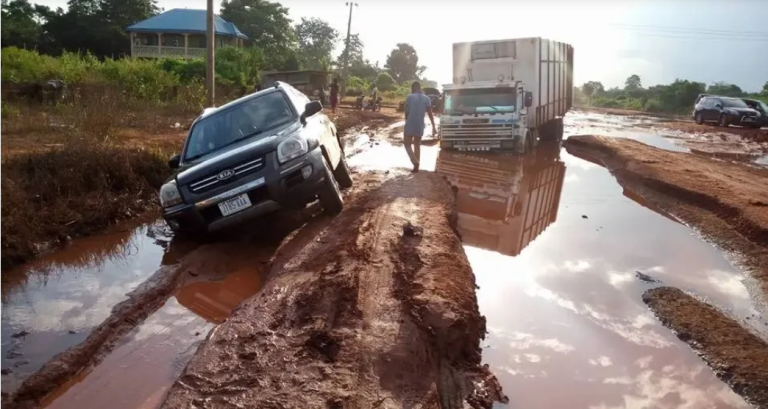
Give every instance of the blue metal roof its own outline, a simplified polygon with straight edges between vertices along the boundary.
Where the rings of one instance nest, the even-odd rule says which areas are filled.
[[[206,10],[192,9],[172,9],[128,27],[127,31],[131,32],[174,33],[206,33]],[[214,15],[214,25],[216,34],[220,35],[237,37],[247,39],[248,37],[238,30],[236,26],[232,23],[228,22],[217,15]]]

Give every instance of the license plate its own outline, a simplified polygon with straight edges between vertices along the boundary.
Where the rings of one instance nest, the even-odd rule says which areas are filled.
[[[238,212],[252,206],[249,198],[247,194],[243,194],[238,196],[220,203],[218,205],[223,216],[225,217]]]

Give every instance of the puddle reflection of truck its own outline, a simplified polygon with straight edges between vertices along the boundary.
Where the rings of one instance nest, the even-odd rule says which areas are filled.
[[[446,177],[457,190],[458,227],[464,243],[515,257],[557,218],[559,202],[564,180],[565,166],[559,159],[559,144],[546,143],[539,146],[534,151],[522,156],[499,153],[461,152],[446,150],[440,152],[437,163],[437,171]]]
[[[563,117],[572,106],[573,92],[573,47],[567,44],[539,38],[498,40],[453,44],[453,83],[444,85],[443,112],[440,117],[440,129],[441,147],[463,150],[514,150],[521,153],[532,151],[539,140],[561,140],[563,135]]]

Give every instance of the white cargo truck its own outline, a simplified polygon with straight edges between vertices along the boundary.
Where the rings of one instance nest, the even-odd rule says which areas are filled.
[[[573,47],[567,44],[539,38],[522,38],[518,39],[470,42],[453,44],[453,83],[444,85],[444,110],[440,118],[440,131],[441,147],[463,150],[514,150],[521,153],[532,151],[538,140],[561,140],[563,135],[563,117],[572,106],[573,92]]]

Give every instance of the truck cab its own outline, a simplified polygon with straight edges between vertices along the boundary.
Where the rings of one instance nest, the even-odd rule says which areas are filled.
[[[453,44],[453,83],[444,85],[444,111],[440,118],[440,129],[441,147],[462,150],[511,150],[521,153],[533,151],[538,140],[559,141],[563,136],[563,117],[572,106],[573,72],[573,48],[567,44],[540,38],[521,38],[504,40],[488,40]]]
[[[498,149],[525,151],[525,145],[527,107],[531,98],[530,93],[525,91],[524,84],[519,81],[505,80],[500,76],[499,81],[487,81],[444,85],[443,110],[440,120],[441,147],[463,150],[475,150],[484,151]]]

